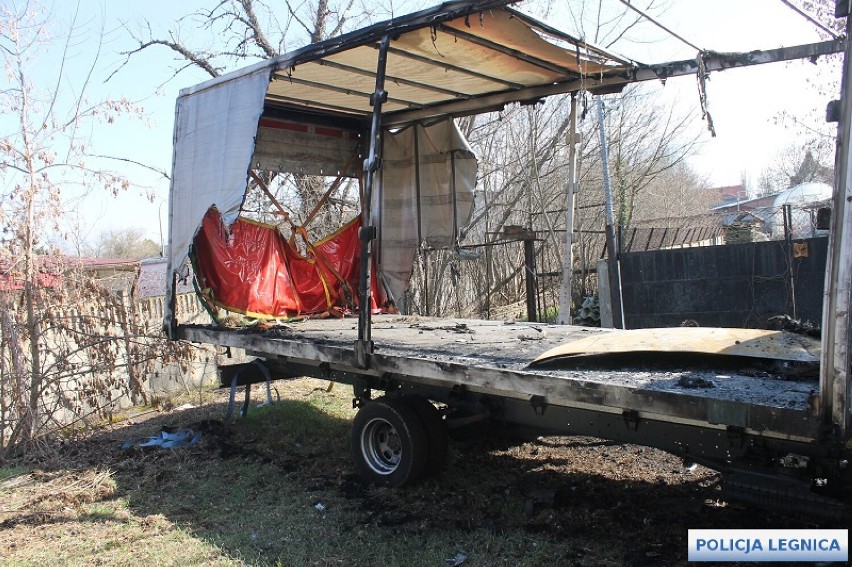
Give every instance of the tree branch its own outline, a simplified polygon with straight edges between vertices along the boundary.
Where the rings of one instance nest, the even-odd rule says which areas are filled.
[[[205,71],[212,77],[218,77],[220,74],[220,70],[212,65],[209,58],[192,51],[172,38],[171,40],[154,39],[144,42],[140,42],[140,46],[136,49],[124,53],[128,58],[133,55],[155,45],[161,45],[167,47],[180,55],[184,58]]]
[[[239,0],[240,4],[245,12],[248,19],[247,25],[252,33],[255,43],[263,52],[266,58],[272,58],[278,55],[277,51],[271,45],[264,34],[262,28],[259,23],[254,9],[252,0]]]

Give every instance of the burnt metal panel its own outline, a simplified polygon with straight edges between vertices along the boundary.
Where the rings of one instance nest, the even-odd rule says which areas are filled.
[[[786,242],[770,241],[727,245],[625,253],[621,257],[621,267],[626,328],[672,327],[690,319],[702,326],[764,328],[769,317],[780,315],[794,315],[788,268],[789,257]],[[821,319],[827,247],[827,238],[812,238],[799,242],[805,246],[808,255],[794,258],[792,266],[795,284],[795,318],[818,323]]]

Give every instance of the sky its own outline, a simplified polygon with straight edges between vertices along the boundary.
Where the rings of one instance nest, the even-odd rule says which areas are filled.
[[[175,21],[199,8],[212,6],[219,0],[201,0],[126,2],[83,0],[79,3],[78,28],[67,70],[82,73],[91,62],[100,36],[103,40],[89,94],[92,98],[127,97],[145,110],[140,116],[97,127],[91,134],[103,153],[140,162],[162,171],[171,171],[172,132],[175,100],[180,89],[208,79],[208,75],[192,67],[173,77],[178,62],[170,50],[160,47],[149,49],[128,59],[122,54],[136,46],[127,29],[138,31],[146,20],[156,35],[164,36]],[[708,101],[718,137],[711,138],[699,116],[696,77],[685,77],[654,85],[663,98],[674,101],[682,111],[695,113],[695,129],[701,140],[699,152],[689,163],[715,186],[736,185],[744,175],[755,181],[783,147],[797,140],[791,130],[775,123],[779,112],[822,113],[828,97],[817,95],[809,82],[817,68],[808,62],[791,64],[779,63],[712,74],[707,84]],[[821,39],[814,26],[787,8],[780,0],[669,0],[658,19],[697,47],[719,51],[740,51],[816,42]],[[168,179],[152,171],[126,162],[112,161],[113,167],[133,180],[136,185],[118,197],[96,194],[68,205],[78,211],[78,225],[92,242],[101,231],[137,227],[156,243],[167,237]],[[640,62],[659,62],[696,57],[696,50],[646,22],[610,49]],[[575,2],[562,1],[544,18],[550,25],[579,36],[583,31],[577,27],[584,21]],[[57,24],[70,21],[76,3],[56,0],[50,19]],[[199,32],[185,31],[187,43],[207,47],[215,40]],[[49,63],[42,68],[37,79],[49,80],[57,68]],[[618,0],[604,0],[603,15],[621,6]],[[528,12],[527,2],[518,6]]]
[[[714,186],[738,185],[744,176],[756,185],[762,169],[770,166],[784,147],[797,142],[798,133],[776,120],[783,111],[819,121],[830,98],[839,98],[839,91],[830,97],[814,88],[812,81],[835,82],[839,85],[839,68],[821,61],[818,66],[804,60],[786,63],[775,63],[712,73],[706,84],[708,106],[717,136],[712,138],[700,118],[699,99],[695,75],[668,80],[664,87],[659,83],[648,84],[666,101],[675,101],[681,112],[693,112],[700,141],[699,153],[690,160],[690,165]],[[644,21],[611,49],[636,61],[648,63],[694,59],[698,48],[719,52],[743,52],[819,42],[823,40],[815,26],[778,0],[663,0],[660,12],[654,14],[656,20],[692,45],[680,41],[650,22]],[[567,29],[580,20],[577,9],[569,8],[577,2],[561,2],[561,12],[553,16]],[[603,0],[604,9],[623,6],[618,0]],[[632,0],[637,7],[648,4]]]

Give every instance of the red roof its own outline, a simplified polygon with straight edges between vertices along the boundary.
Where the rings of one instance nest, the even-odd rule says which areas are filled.
[[[731,201],[744,200],[748,198],[747,191],[743,185],[736,185],[732,186],[718,187],[709,190],[715,193],[719,202],[726,202]]]
[[[136,260],[120,258],[68,258],[72,261],[75,262],[80,266],[87,269],[108,268],[130,268],[134,269],[140,265],[140,261]]]
[[[21,274],[11,273],[0,273],[0,291],[5,291],[20,290],[24,288],[25,280]],[[38,282],[40,287],[50,288],[61,287],[64,282],[64,277],[60,274],[43,273],[38,275]]]
[[[64,274],[70,270],[77,268],[86,270],[111,269],[136,269],[140,263],[134,260],[115,258],[89,258],[58,256],[41,256],[36,259],[39,271],[38,282],[40,286],[50,288],[63,286],[64,282]],[[24,288],[25,280],[21,263],[6,262],[0,262],[0,291],[20,290]]]

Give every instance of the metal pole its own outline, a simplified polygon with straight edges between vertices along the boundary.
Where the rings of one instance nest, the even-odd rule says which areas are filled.
[[[422,232],[421,183],[419,141],[419,131],[421,127],[418,123],[412,126],[414,133],[414,154],[415,178],[415,187],[417,232],[418,258],[422,258],[425,304],[425,315],[430,315],[429,310],[428,262],[428,253],[422,246],[423,239]]]
[[[177,305],[176,297],[177,293],[177,272],[181,267],[173,265],[172,242],[172,236],[174,233],[174,224],[173,220],[174,208],[174,191],[172,186],[169,195],[169,201],[168,216],[169,240],[167,262],[166,293],[164,300],[164,313],[163,330],[165,335],[171,340],[177,340],[177,317],[176,313]]]
[[[370,101],[373,108],[370,139],[369,154],[363,165],[365,180],[362,207],[362,226],[359,233],[361,244],[361,255],[360,259],[358,339],[355,344],[356,365],[361,368],[368,368],[370,355],[374,352],[371,337],[371,307],[372,303],[371,282],[371,269],[372,244],[377,235],[372,216],[372,197],[375,173],[381,166],[381,148],[382,134],[381,129],[382,105],[387,99],[387,93],[384,89],[387,54],[390,41],[390,36],[383,36],[379,47],[376,77],[376,87]]]
[[[796,290],[796,284],[794,266],[794,260],[792,248],[792,209],[791,205],[787,204],[782,206],[783,219],[784,223],[785,244],[788,270],[788,279],[790,290],[790,306],[791,314],[793,319],[797,319]]]
[[[482,191],[485,210],[485,239],[486,245],[485,249],[486,275],[485,305],[486,319],[491,319],[491,293],[493,277],[492,262],[492,257],[491,246],[489,241],[490,227],[489,219],[490,215],[488,196],[488,189],[486,188]]]
[[[575,92],[571,94],[571,106],[569,122],[568,147],[568,173],[566,203],[566,219],[565,254],[563,258],[562,281],[561,285],[557,324],[572,324],[572,319],[570,310],[572,296],[573,274],[573,252],[572,248],[573,242],[575,195],[577,188],[576,147],[579,140],[576,129],[577,97]]]
[[[535,232],[529,228],[523,235],[525,268],[526,299],[527,307],[527,318],[529,322],[538,322],[536,303],[537,295],[537,270],[535,260]]]
[[[421,127],[418,123],[413,126],[414,136],[414,155],[415,177],[415,185],[417,225],[417,239],[418,247],[422,241],[422,221],[421,198],[421,181],[419,151],[419,131]]]
[[[852,437],[852,412],[850,376],[852,361],[852,340],[850,310],[852,303],[852,94],[850,90],[850,77],[852,73],[852,42],[846,41],[840,100],[837,146],[835,165],[836,176],[832,203],[831,222],[824,294],[822,326],[822,344],[820,366],[820,402],[818,410],[822,415],[827,431],[837,435],[840,441],[849,442]],[[846,34],[852,33],[852,19],[848,18],[848,7],[838,1],[838,17],[847,16]]]
[[[624,328],[621,288],[620,266],[618,260],[618,253],[611,182],[609,173],[608,156],[604,117],[604,106],[601,96],[597,96],[596,99],[599,124],[599,132],[605,197],[606,217],[606,241],[608,253],[608,258],[611,302],[614,328]]]
[[[429,252],[428,248],[422,249],[423,261],[424,286],[425,306],[425,312],[426,316],[431,316],[430,306],[429,283],[429,272],[428,268],[429,264]]]

